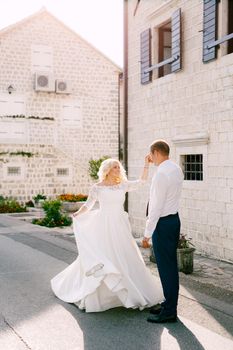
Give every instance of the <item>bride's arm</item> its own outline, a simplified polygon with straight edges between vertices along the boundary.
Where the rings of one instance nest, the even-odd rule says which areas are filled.
[[[145,157],[145,161],[144,165],[140,178],[137,180],[130,181],[129,179],[126,183],[127,185],[127,191],[131,191],[135,190],[139,187],[144,183],[145,183],[148,177],[149,168],[149,164],[151,163],[150,155],[148,155]]]
[[[77,217],[81,214],[85,213],[88,209],[85,205],[82,205],[78,211],[73,213],[72,217],[73,215],[73,217]]]
[[[145,160],[143,170],[141,176],[141,178],[140,178],[142,181],[146,181],[148,178],[149,166],[151,162],[150,154],[149,156],[148,154],[145,158]]]
[[[82,214],[91,209],[94,205],[97,199],[97,194],[95,186],[93,186],[90,190],[88,197],[86,201],[82,206],[77,212],[73,213],[73,217],[77,217]]]

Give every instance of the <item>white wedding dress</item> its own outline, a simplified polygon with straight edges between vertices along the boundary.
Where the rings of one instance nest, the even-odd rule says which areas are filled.
[[[79,254],[78,258],[70,265],[51,280],[52,289],[56,296],[65,302],[74,303],[81,309],[85,309],[88,312],[97,312],[120,306],[128,308],[137,308],[141,309],[152,306],[164,299],[160,281],[155,277],[151,273],[145,265],[139,249],[132,235],[127,212],[125,212],[123,206],[125,198],[125,193],[138,188],[143,181],[137,180],[135,181],[126,181],[118,185],[112,186],[104,186],[96,184],[91,188],[87,201],[85,205],[89,210],[73,220],[73,226]],[[99,203],[99,209],[95,210],[90,210],[97,200]]]

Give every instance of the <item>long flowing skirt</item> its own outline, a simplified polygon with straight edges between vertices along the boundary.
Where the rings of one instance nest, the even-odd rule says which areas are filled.
[[[57,297],[66,302],[77,304],[80,309],[84,309],[88,312],[97,312],[120,306],[128,308],[138,308],[142,309],[153,306],[164,299],[160,280],[153,276],[145,264],[139,249],[132,235],[127,213],[122,210],[118,212],[114,213],[99,209],[90,211],[81,215],[77,218],[73,219],[73,226],[79,254],[77,259],[70,265],[51,280],[52,289]]]

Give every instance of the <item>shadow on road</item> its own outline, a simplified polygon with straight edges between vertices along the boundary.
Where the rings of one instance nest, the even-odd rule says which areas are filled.
[[[179,320],[177,323],[169,324],[149,324],[146,320],[148,314],[147,310],[142,311],[122,308],[118,308],[99,313],[87,313],[80,311],[74,304],[67,305],[63,303],[63,305],[72,315],[76,320],[83,333],[84,349],[87,350],[120,350],[130,350],[132,349],[149,350],[153,349],[158,350],[162,348],[162,337],[166,338],[166,342],[170,341],[175,344],[177,342],[180,350],[204,350],[204,348],[193,333]],[[164,329],[168,329],[168,334],[163,335]]]
[[[168,332],[177,342],[180,350],[194,349],[197,350],[205,350],[204,348],[193,333],[191,332],[189,328],[187,328],[179,319],[179,321],[176,325],[172,324],[166,324],[165,327],[167,328]]]
[[[85,313],[79,310],[75,305],[62,302],[53,295],[50,288],[50,279],[65,267],[63,261],[70,263],[72,257],[69,253],[52,244],[44,243],[40,240],[33,237],[27,238],[13,234],[6,237],[1,235],[0,260],[0,273],[1,280],[0,291],[4,298],[0,304],[3,315],[7,315],[6,321],[9,321],[10,326],[20,325],[25,320],[36,319],[36,315],[42,315],[44,311],[50,309],[54,306],[59,305],[67,311],[77,323],[77,332],[80,327],[83,333],[84,350],[133,350],[137,349],[144,350],[152,350],[166,349],[163,343],[171,342],[176,349],[178,343],[180,350],[205,350],[193,333],[180,321],[174,324],[150,324],[146,322],[148,310],[141,311],[121,308],[112,309],[101,313]],[[2,318],[2,332],[5,332],[7,328],[6,322]],[[58,334],[62,328],[66,332],[66,324],[60,323],[60,329],[56,329]],[[227,329],[226,323],[221,324]],[[81,347],[76,343],[77,349]],[[219,323],[224,322],[219,319]],[[216,317],[215,313],[211,316]]]

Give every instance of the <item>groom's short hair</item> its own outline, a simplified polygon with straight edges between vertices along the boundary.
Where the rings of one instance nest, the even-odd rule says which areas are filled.
[[[157,140],[155,141],[151,144],[150,149],[151,153],[153,154],[155,150],[162,154],[164,156],[169,156],[170,148],[167,142],[163,140]]]

